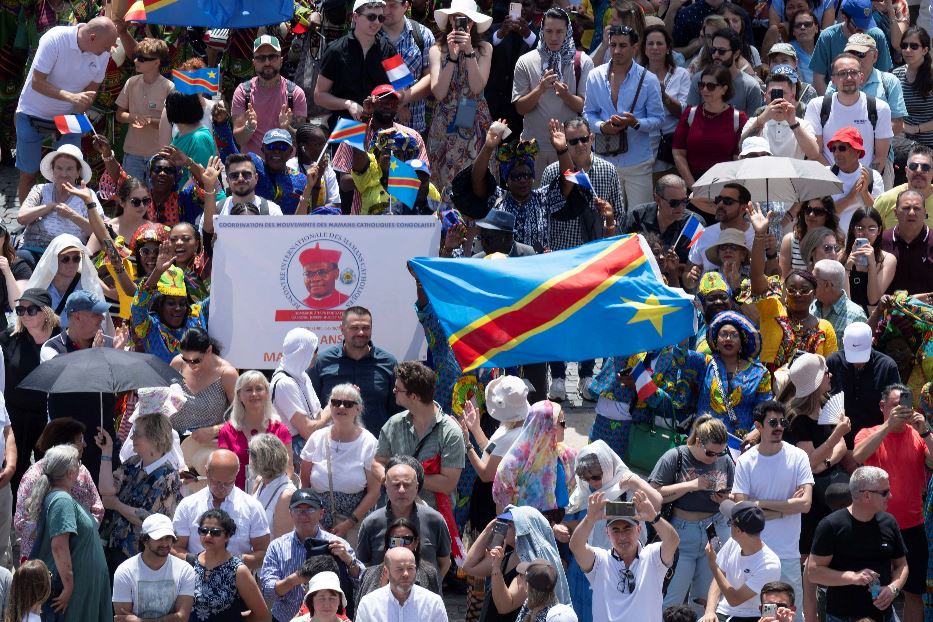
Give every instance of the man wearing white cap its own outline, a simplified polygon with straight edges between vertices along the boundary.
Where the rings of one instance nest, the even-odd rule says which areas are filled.
[[[826,360],[828,369],[831,374],[831,393],[844,392],[844,409],[852,424],[852,430],[846,437],[847,447],[852,450],[855,436],[861,429],[877,425],[883,422],[883,417],[879,406],[882,390],[886,387],[901,381],[896,363],[891,357],[873,348],[871,327],[863,322],[855,322],[846,327],[843,334],[843,350],[832,353]]]
[[[114,575],[112,596],[115,620],[127,620],[126,616],[132,616],[144,620],[169,620],[181,622],[187,621],[191,612],[196,579],[194,571],[190,565],[171,554],[172,545],[176,539],[171,519],[159,513],[148,516],[143,522],[140,543],[141,552],[120,564]]]

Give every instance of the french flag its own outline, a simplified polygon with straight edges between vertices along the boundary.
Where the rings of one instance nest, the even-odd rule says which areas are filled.
[[[692,247],[704,233],[705,229],[698,219],[694,216],[690,216],[680,235],[688,240],[688,248]]]
[[[742,446],[743,440],[735,435],[728,433],[727,444],[733,462],[738,459],[742,452]]]
[[[95,131],[86,113],[79,115],[60,115],[54,117],[54,121],[58,130],[61,134],[81,134]]]
[[[633,368],[631,374],[635,381],[636,391],[639,401],[645,401],[655,393],[657,392],[658,388],[653,379],[650,370],[646,367],[641,360]]]
[[[415,80],[401,56],[398,54],[381,62],[389,80],[394,89],[399,90],[406,88],[415,83]]]
[[[565,179],[570,182],[578,185],[588,190],[593,191],[593,187],[587,174],[583,171],[572,171],[568,169],[563,174]]]

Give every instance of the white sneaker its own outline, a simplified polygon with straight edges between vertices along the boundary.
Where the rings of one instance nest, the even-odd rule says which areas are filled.
[[[593,376],[589,376],[580,379],[578,388],[582,398],[587,401],[594,402],[596,401],[596,397],[592,393],[590,390],[590,385],[594,378]]]
[[[548,399],[555,402],[562,402],[566,400],[565,380],[562,378],[556,378],[551,381],[547,395]]]

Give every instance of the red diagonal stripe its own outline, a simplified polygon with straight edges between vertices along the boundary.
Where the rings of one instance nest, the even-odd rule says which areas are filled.
[[[638,238],[633,236],[630,240],[621,245],[600,260],[581,272],[569,275],[556,283],[521,307],[477,327],[452,344],[452,349],[464,368],[494,348],[543,324],[552,321],[567,309],[581,300],[593,289],[643,255]]]

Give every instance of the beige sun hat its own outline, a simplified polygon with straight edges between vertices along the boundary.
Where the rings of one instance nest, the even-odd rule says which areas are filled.
[[[802,353],[791,364],[789,370],[789,377],[795,388],[795,399],[807,397],[819,388],[827,371],[826,361],[822,356],[811,353]]]
[[[441,32],[446,31],[448,17],[452,15],[459,14],[464,15],[476,24],[477,32],[482,33],[486,31],[490,26],[492,22],[492,17],[483,14],[478,10],[478,6],[474,0],[453,0],[450,7],[435,10],[434,15],[435,21]]]

